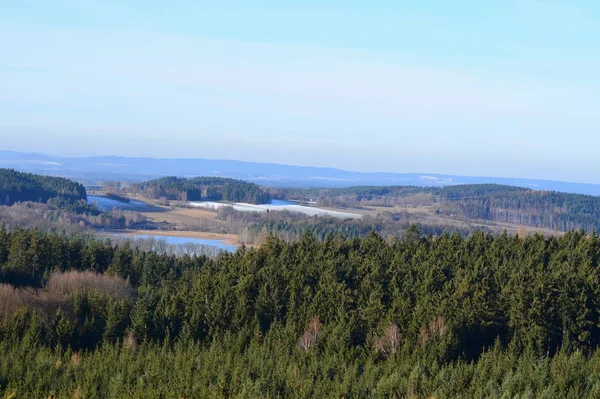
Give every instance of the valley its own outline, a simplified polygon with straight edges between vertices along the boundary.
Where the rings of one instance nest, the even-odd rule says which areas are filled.
[[[385,236],[400,236],[407,226],[415,224],[432,232],[453,231],[467,233],[478,229],[495,233],[507,232],[525,234],[539,233],[545,235],[561,235],[562,231],[507,222],[471,218],[447,212],[439,212],[439,206],[414,204],[387,206],[370,205],[349,209],[345,207],[322,207],[314,203],[309,206],[299,205],[300,201],[278,200],[271,200],[269,204],[259,205],[208,201],[183,203],[179,201],[173,201],[168,205],[164,205],[164,201],[138,195],[130,195],[130,202],[120,202],[97,195],[92,195],[88,201],[92,203],[100,198],[106,198],[111,206],[120,209],[134,209],[155,227],[151,230],[141,228],[137,230],[127,230],[124,234],[129,235],[185,237],[195,239],[223,240],[229,245],[243,245],[251,246],[260,245],[269,234],[275,234],[288,239],[297,239],[302,234],[297,232],[291,234],[285,230],[279,231],[275,227],[256,233],[259,227],[287,220],[288,227],[303,220],[307,223],[297,231],[308,231],[321,225],[340,226],[328,229],[331,233],[343,232],[343,226],[347,226],[346,233],[353,234],[350,226],[365,226],[364,232],[375,226]]]

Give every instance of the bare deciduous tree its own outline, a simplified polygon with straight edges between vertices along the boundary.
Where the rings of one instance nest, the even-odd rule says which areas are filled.
[[[313,347],[316,342],[317,338],[321,331],[322,326],[317,316],[313,316],[309,323],[308,327],[300,338],[298,345],[298,349],[305,352],[309,350]]]
[[[402,336],[397,325],[393,324],[388,326],[383,335],[380,337],[375,338],[373,344],[376,351],[382,354],[387,357],[397,352],[401,344]]]
[[[442,316],[438,316],[429,323],[429,326],[425,326],[421,328],[417,341],[419,346],[423,346],[429,339],[437,336],[440,337],[446,333],[447,329],[447,323],[446,319]]]
[[[429,325],[429,330],[432,335],[443,336],[447,329],[447,324],[446,319],[442,316],[438,316],[438,317],[431,321]]]
[[[70,294],[78,292],[86,292],[95,291],[103,294],[120,297],[129,297],[133,294],[131,288],[125,279],[115,276],[108,276],[87,271],[83,272],[75,271],[61,272],[57,271],[52,274],[46,286],[48,291],[63,294]]]

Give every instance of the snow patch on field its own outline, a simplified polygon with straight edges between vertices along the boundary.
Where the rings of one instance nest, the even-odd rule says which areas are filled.
[[[258,205],[243,203],[228,204],[217,202],[207,202],[189,202],[190,206],[208,209],[218,209],[222,207],[231,207],[237,211],[246,212],[254,212],[279,211],[285,210],[302,213],[311,216],[328,216],[346,219],[350,218],[354,219],[358,219],[362,217],[360,214],[345,212],[329,210],[314,207],[310,207],[299,205],[278,205],[268,204]]]

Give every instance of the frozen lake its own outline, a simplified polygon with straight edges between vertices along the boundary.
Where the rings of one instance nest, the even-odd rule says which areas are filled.
[[[243,203],[225,204],[225,203],[205,201],[201,202],[189,202],[190,206],[211,209],[218,209],[222,207],[231,207],[237,211],[246,212],[259,212],[287,210],[293,212],[297,212],[312,216],[328,216],[345,219],[351,218],[354,219],[358,219],[362,217],[361,214],[324,209],[311,206],[305,206],[292,202],[280,200],[272,200],[270,204],[264,204],[258,205]]]

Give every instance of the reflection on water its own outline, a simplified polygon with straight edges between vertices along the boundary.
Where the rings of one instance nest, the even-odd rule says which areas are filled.
[[[147,249],[151,249],[177,253],[181,252],[191,254],[206,254],[210,255],[215,254],[221,251],[234,252],[237,250],[237,246],[227,244],[224,240],[205,239],[189,237],[158,235],[146,235],[140,234],[136,235],[116,234],[112,234],[113,237],[124,239],[129,239],[133,240],[137,243],[147,243]]]
[[[132,235],[127,238],[138,239],[149,239],[151,238],[163,240],[170,245],[174,245],[195,244],[209,246],[224,250],[231,252],[235,252],[237,250],[237,246],[226,244],[224,240],[204,239],[188,237],[171,236],[157,235]]]

